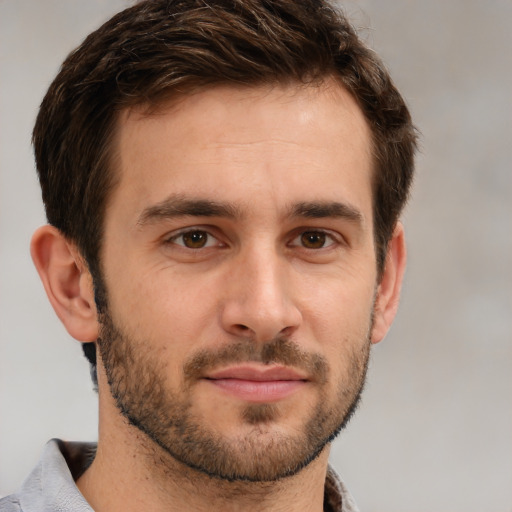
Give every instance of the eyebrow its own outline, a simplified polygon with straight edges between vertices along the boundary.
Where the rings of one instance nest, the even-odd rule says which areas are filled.
[[[171,196],[157,204],[144,209],[137,220],[137,225],[141,227],[147,224],[158,221],[163,219],[187,216],[204,217],[223,217],[233,219],[241,216],[239,210],[235,205],[228,203],[222,203],[210,200],[198,199],[190,199],[179,196]]]
[[[158,203],[143,210],[137,221],[137,226],[141,227],[145,225],[165,219],[188,216],[195,217],[221,217],[231,219],[242,218],[242,212],[238,206],[228,202],[219,202],[211,200],[188,198],[178,195],[173,195]],[[359,210],[350,204],[333,201],[314,201],[312,202],[301,202],[291,206],[287,215],[290,218],[307,218],[311,219],[332,218],[341,218],[361,225],[365,219]]]
[[[321,201],[317,202],[302,202],[293,206],[291,210],[291,217],[300,217],[316,219],[327,218],[342,218],[358,224],[362,224],[364,220],[364,217],[360,211],[350,204],[333,201]]]

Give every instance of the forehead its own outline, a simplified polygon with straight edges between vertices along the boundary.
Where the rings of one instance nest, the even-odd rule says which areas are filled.
[[[335,200],[340,193],[349,201],[364,200],[360,195],[371,196],[371,134],[363,114],[352,96],[335,81],[315,86],[294,85],[286,86],[244,87],[220,86],[173,100],[151,111],[143,107],[123,111],[119,119],[116,140],[116,163],[119,181],[111,202],[119,195],[140,210],[160,201],[170,194],[194,195],[204,197],[219,196],[230,201],[250,204],[254,194],[272,192],[274,197],[284,203],[318,199]]]
[[[122,111],[118,123],[118,140],[121,144],[138,128],[146,129],[151,124],[157,131],[172,118],[176,119],[175,126],[179,126],[180,136],[195,141],[195,136],[199,135],[203,144],[211,140],[217,141],[225,136],[231,139],[234,135],[228,130],[234,127],[241,142],[253,142],[253,129],[259,129],[269,135],[284,139],[292,125],[300,129],[306,127],[313,130],[307,134],[307,144],[313,142],[314,136],[321,137],[343,135],[346,142],[357,139],[367,147],[363,150],[370,152],[368,141],[372,136],[362,111],[353,97],[340,82],[331,77],[318,84],[302,84],[250,86],[218,85],[201,89],[191,94],[176,94],[156,104],[142,104]]]

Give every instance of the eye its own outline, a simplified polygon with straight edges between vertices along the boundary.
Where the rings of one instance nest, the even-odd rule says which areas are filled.
[[[291,246],[299,246],[303,247],[307,249],[320,249],[328,247],[335,243],[333,236],[329,234],[324,231],[318,230],[312,230],[308,231],[305,231],[301,233],[292,241]]]
[[[217,239],[206,231],[196,229],[182,232],[168,239],[167,243],[171,243],[190,249],[200,249],[214,246],[219,243]]]

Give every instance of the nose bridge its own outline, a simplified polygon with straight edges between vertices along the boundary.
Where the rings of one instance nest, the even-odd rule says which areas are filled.
[[[281,259],[271,247],[263,247],[252,252],[247,259],[246,277],[251,291],[245,299],[249,303],[254,302],[262,312],[266,309],[274,310],[285,301],[286,290],[287,286],[285,272],[282,264]]]
[[[291,265],[283,255],[279,253],[273,245],[267,241],[259,240],[250,245],[242,252],[234,270],[228,278],[230,282],[228,287],[229,291],[224,305],[223,320],[225,328],[234,334],[254,337],[256,340],[267,341],[279,335],[288,335],[299,325],[301,318],[300,312],[294,299]]]

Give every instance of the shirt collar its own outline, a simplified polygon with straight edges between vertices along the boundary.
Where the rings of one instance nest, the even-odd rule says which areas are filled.
[[[96,443],[83,443],[65,442],[57,439],[53,439],[46,444],[39,463],[25,481],[18,496],[22,511],[27,512],[94,512],[74,483],[89,466],[95,456],[96,448]],[[341,480],[330,465],[326,477],[324,497],[324,512],[360,512],[354,500]]]

